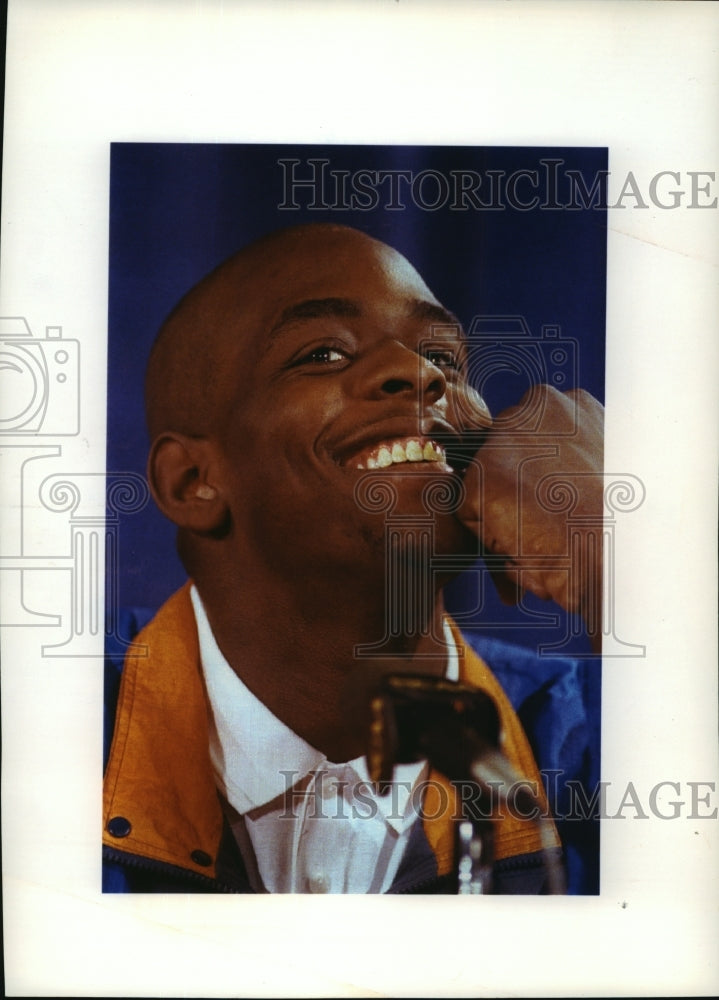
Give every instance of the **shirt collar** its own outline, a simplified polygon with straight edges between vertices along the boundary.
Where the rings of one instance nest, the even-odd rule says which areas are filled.
[[[214,724],[210,726],[210,753],[220,789],[238,812],[243,813],[268,802],[283,793],[301,777],[322,764],[325,757],[277,718],[248,688],[228,664],[217,644],[198,593],[193,585],[191,596],[198,628],[200,654]]]

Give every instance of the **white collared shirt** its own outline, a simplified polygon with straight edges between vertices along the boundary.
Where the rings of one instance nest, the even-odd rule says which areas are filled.
[[[216,644],[200,597],[193,585],[190,592],[198,628],[201,661],[212,712],[209,735],[210,753],[218,788],[239,816],[234,830],[255,889],[275,892],[379,893],[387,891],[395,877],[420,805],[413,793],[427,772],[427,762],[396,765],[391,793],[381,797],[373,791],[364,757],[335,765],[277,718],[244,684],[229,665]],[[458,656],[450,629],[445,622],[445,632],[450,650],[446,677],[452,681],[458,678]]]

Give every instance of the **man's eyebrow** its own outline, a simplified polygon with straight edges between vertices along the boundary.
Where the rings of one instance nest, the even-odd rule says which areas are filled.
[[[458,318],[450,311],[441,305],[425,300],[418,299],[413,301],[410,311],[410,315],[412,319],[433,321],[443,325],[449,325],[457,327],[459,334],[463,333],[462,325]]]
[[[360,304],[348,299],[330,297],[329,298],[305,300],[287,307],[282,313],[270,332],[270,336],[274,335],[280,328],[296,320],[329,317],[357,317],[361,315]]]

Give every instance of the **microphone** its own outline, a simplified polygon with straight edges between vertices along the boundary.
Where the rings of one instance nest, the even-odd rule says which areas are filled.
[[[501,734],[499,712],[493,699],[483,691],[458,683],[424,675],[402,675],[385,676],[371,700],[367,755],[369,774],[379,794],[385,794],[392,779],[395,764],[427,759],[433,767],[451,781],[474,780],[480,789],[479,800],[473,800],[473,815],[468,815],[465,801],[465,820],[460,826],[459,892],[487,892],[491,857],[492,835],[491,822],[499,809],[508,808],[539,826],[550,893],[564,893],[564,875],[549,847],[553,844],[551,827],[543,813],[543,803],[500,749]]]
[[[483,691],[455,682],[423,675],[402,674],[385,676],[371,701],[368,753],[368,770],[379,791],[391,780],[395,763],[406,763],[426,758],[450,780],[462,780],[470,776],[490,788],[518,783],[522,778],[500,751],[500,723],[498,710],[492,698]]]

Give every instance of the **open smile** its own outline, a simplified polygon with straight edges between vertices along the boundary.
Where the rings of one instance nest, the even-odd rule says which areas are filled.
[[[452,472],[451,468],[447,462],[444,448],[435,440],[420,435],[403,438],[391,438],[369,446],[346,459],[343,464],[349,469],[364,470],[386,469],[392,466],[425,463],[433,463],[443,471]]]

